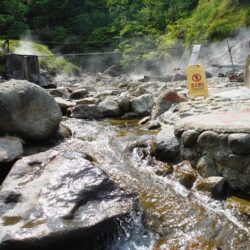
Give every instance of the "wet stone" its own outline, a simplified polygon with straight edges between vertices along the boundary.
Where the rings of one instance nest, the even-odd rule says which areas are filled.
[[[187,188],[191,188],[197,177],[197,173],[192,167],[189,161],[184,161],[178,164],[179,165],[174,166],[174,179],[178,180],[181,184]]]
[[[201,178],[197,180],[194,186],[194,189],[205,192],[211,192],[209,193],[217,192],[217,193],[222,191],[225,180],[224,181],[223,177],[215,176],[211,176],[213,177],[204,178],[206,179]]]
[[[133,210],[133,200],[129,194],[116,186],[103,171],[84,158],[79,154],[70,152],[60,155],[55,151],[49,151],[21,159],[14,165],[10,173],[2,185],[0,196],[0,209],[1,213],[0,222],[0,249],[17,249],[17,247],[24,249],[30,248],[35,250],[38,245],[44,249],[55,244],[59,246],[64,244],[64,240],[70,238],[88,245],[91,238],[94,239],[103,234],[103,227],[106,233],[116,230],[117,219],[122,220]],[[8,193],[22,194],[17,199],[12,195],[7,197],[14,197],[6,203],[6,198]],[[68,241],[68,245],[73,243]]]

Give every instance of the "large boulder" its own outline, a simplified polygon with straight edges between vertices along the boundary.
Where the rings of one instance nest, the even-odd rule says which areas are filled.
[[[98,104],[98,108],[101,113],[102,113],[103,117],[115,117],[119,116],[121,112],[118,103],[112,97],[108,97]]]
[[[116,186],[101,169],[93,165],[90,161],[85,159],[86,155],[80,153],[66,152],[61,156],[57,151],[48,151],[42,153],[23,158],[16,163],[2,185],[0,195],[0,249],[96,249],[94,246],[98,237],[102,237],[102,243],[105,244],[105,235],[112,235],[117,229],[118,220],[120,221],[126,218],[133,209],[134,203],[131,195]],[[79,243],[78,248],[75,246]]]
[[[49,138],[57,129],[61,120],[62,115],[58,104],[54,101],[53,97],[40,87],[34,84],[24,81],[11,80],[2,84],[1,83],[0,96],[0,130],[9,133],[16,134],[21,137],[28,140],[44,140]]]
[[[154,108],[152,112],[152,119],[155,119],[162,114],[170,109],[173,104],[176,104],[187,100],[185,98],[179,94],[178,94],[176,90],[165,90],[157,99]]]

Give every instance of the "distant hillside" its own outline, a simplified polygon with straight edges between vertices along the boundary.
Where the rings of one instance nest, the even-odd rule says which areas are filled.
[[[175,24],[169,26],[169,32],[168,36],[173,38],[179,39],[183,39],[187,44],[191,44],[197,42],[201,42],[207,40],[211,41],[224,39],[233,35],[240,29],[250,26],[250,1],[248,0],[200,0],[198,5],[191,16],[187,18],[183,19],[179,19]]]

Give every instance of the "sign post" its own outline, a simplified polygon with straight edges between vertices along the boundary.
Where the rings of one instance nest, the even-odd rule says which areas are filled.
[[[208,96],[208,88],[206,78],[205,69],[203,65],[202,64],[198,64],[196,65],[189,65],[187,68],[187,76],[188,82],[189,96],[192,98],[199,96],[209,97]]]

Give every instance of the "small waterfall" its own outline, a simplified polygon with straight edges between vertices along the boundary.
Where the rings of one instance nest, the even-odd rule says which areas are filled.
[[[119,221],[119,227],[118,238],[114,240],[109,247],[110,250],[149,250],[153,249],[153,247],[157,238],[157,236],[150,233],[148,231],[145,227],[143,221],[143,215],[141,211],[136,211],[138,212],[133,212],[127,221]]]

